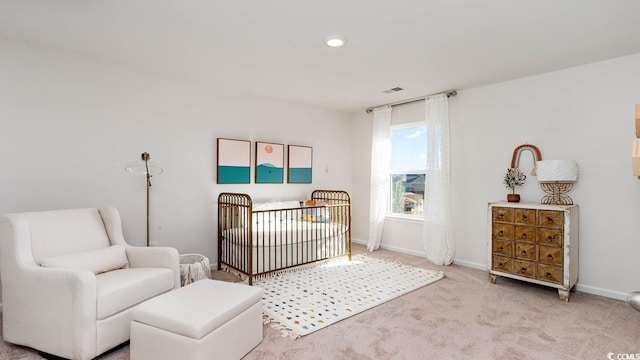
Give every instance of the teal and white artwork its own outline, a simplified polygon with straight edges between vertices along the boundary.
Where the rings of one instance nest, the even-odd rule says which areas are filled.
[[[288,145],[288,183],[312,183],[312,148],[306,146]]]
[[[283,183],[284,173],[284,144],[277,144],[260,142],[256,142],[256,160],[255,183]]]
[[[217,148],[218,152],[217,157],[217,184],[246,184],[250,183],[250,141],[217,138]]]

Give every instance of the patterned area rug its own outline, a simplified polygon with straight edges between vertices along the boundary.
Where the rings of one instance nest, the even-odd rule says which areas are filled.
[[[283,335],[294,339],[321,329],[337,322],[443,278],[444,272],[423,269],[361,255],[355,255],[350,263],[347,259],[334,260],[320,265],[278,273],[269,278],[256,281],[255,286],[262,287],[265,291],[262,300],[265,322],[279,329]]]

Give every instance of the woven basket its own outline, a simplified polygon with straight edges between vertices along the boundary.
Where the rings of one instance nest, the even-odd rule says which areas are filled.
[[[184,254],[180,256],[180,268],[181,286],[184,286],[196,281],[204,279],[211,279],[211,273],[209,258],[199,254]]]

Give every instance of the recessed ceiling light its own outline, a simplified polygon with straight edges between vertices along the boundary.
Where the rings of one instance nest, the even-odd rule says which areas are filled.
[[[339,47],[343,46],[346,42],[345,38],[339,35],[334,35],[326,38],[326,42],[327,46],[332,47]]]

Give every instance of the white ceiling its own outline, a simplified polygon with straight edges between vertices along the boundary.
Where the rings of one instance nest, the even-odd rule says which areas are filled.
[[[452,89],[463,89],[541,73],[640,52],[640,1],[634,0],[261,0],[0,0],[0,37],[176,74],[222,87],[349,112],[360,111],[367,107]],[[336,50],[324,45],[324,39],[331,34],[340,34],[347,38],[347,45]],[[381,91],[396,86],[407,88],[402,92],[384,95]]]

